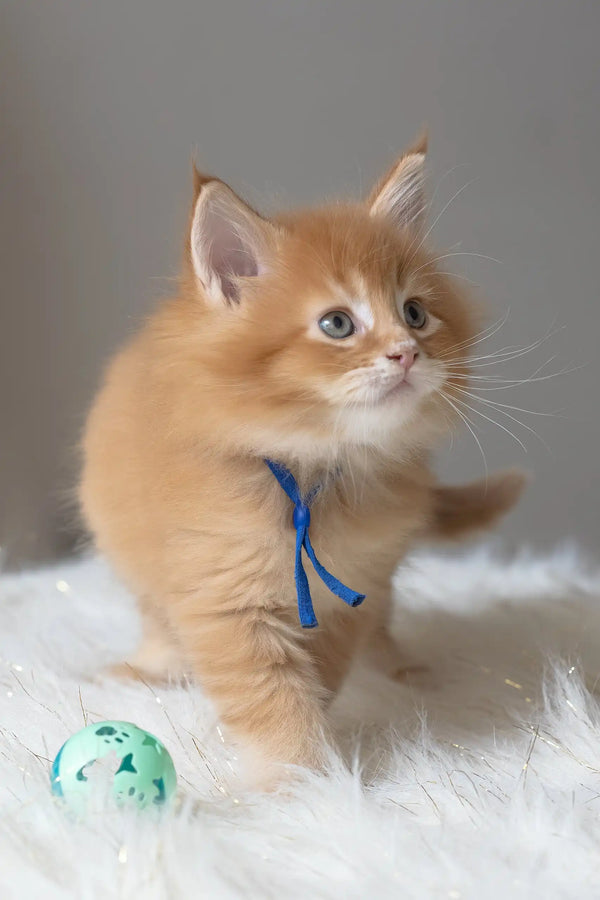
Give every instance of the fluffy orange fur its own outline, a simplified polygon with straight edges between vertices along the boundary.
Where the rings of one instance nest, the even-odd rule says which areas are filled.
[[[213,698],[224,723],[266,762],[321,766],[328,740],[327,703],[339,688],[356,653],[377,639],[387,644],[385,658],[395,662],[386,633],[392,574],[409,547],[427,536],[455,537],[488,524],[514,503],[521,489],[521,476],[510,472],[484,484],[449,489],[437,484],[428,464],[431,447],[454,423],[452,388],[464,384],[475,319],[470,304],[447,275],[438,272],[423,231],[423,145],[417,145],[399,160],[366,201],[288,214],[271,221],[261,218],[219,180],[197,175],[179,295],[163,303],[110,365],[86,425],[80,497],[85,517],[100,549],[139,597],[147,637],[132,665],[152,677],[190,669]],[[324,486],[312,509],[311,539],[320,559],[341,581],[368,595],[361,607],[348,609],[306,566],[320,628],[305,632],[298,621],[294,580],[294,533],[290,502],[265,465],[264,456],[286,464],[305,491],[319,481]],[[356,328],[343,339],[332,338],[318,323],[331,311],[344,311]],[[416,298],[427,319],[423,328],[407,324],[404,303]]]

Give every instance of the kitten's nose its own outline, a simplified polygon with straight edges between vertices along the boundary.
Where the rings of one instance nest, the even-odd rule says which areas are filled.
[[[389,360],[394,360],[400,363],[406,373],[408,372],[418,357],[418,350],[411,348],[404,348],[396,352],[392,352],[386,355]]]

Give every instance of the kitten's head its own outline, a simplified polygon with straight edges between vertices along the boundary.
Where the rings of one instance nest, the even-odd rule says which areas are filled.
[[[260,454],[286,459],[331,459],[368,445],[394,455],[431,444],[452,418],[452,406],[440,395],[457,379],[465,377],[464,348],[472,335],[473,315],[451,279],[436,269],[436,261],[426,246],[423,177],[425,150],[423,141],[401,157],[364,202],[293,213],[268,221],[257,214],[219,180],[196,175],[180,322],[185,332],[179,358],[186,367],[186,398],[204,431]]]

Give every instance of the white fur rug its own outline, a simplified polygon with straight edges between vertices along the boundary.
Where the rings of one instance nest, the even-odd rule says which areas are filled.
[[[593,689],[600,674],[600,570],[587,569],[574,552],[502,562],[485,548],[460,558],[419,556],[398,575],[398,632],[416,660],[431,665],[432,673],[401,684],[367,672],[355,672],[334,708],[343,757],[333,761],[329,777],[307,774],[291,791],[261,796],[236,789],[235,748],[222,739],[213,708],[196,686],[157,689],[95,677],[101,667],[122,657],[135,641],[137,623],[131,602],[100,561],[90,560],[0,579],[1,634],[0,639],[0,894],[1,900],[85,898],[313,898],[580,898],[600,896],[600,708]],[[83,822],[71,821],[49,792],[48,764],[66,738],[84,725],[84,718],[131,720],[161,737],[173,755],[179,778],[179,798],[170,811],[123,812],[109,805]]]

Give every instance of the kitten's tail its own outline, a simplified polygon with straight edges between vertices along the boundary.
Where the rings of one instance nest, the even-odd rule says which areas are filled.
[[[501,516],[510,510],[518,500],[528,480],[528,475],[519,469],[510,469],[487,478],[458,487],[438,486],[434,489],[434,513],[429,530],[429,535],[435,538],[450,539],[458,539],[490,526]]]

